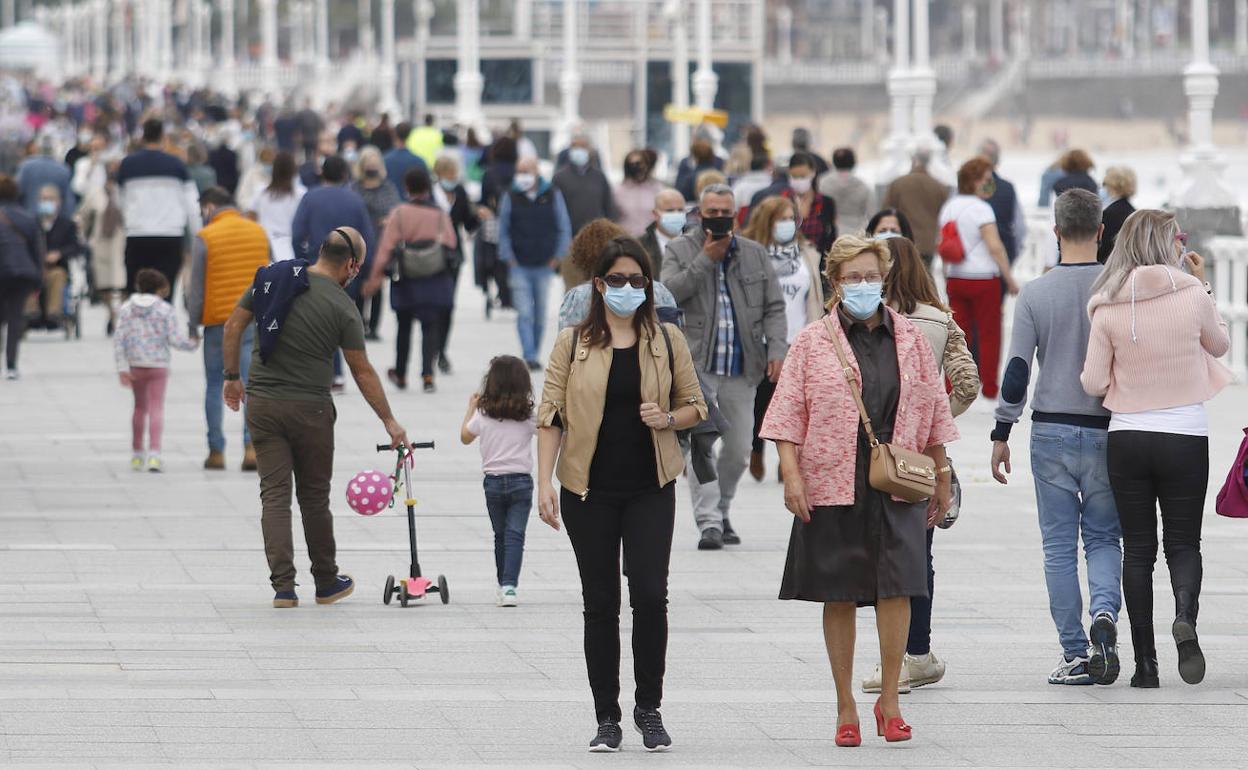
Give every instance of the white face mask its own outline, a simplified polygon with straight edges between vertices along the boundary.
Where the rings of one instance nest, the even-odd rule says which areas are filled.
[[[804,194],[810,190],[812,185],[812,177],[790,177],[790,186],[797,194]]]
[[[516,189],[526,193],[533,188],[536,182],[536,175],[527,173],[516,173],[513,179],[513,182]]]

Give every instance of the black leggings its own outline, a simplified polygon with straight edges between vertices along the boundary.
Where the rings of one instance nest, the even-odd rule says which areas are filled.
[[[1162,541],[1175,599],[1175,615],[1196,622],[1202,578],[1200,540],[1209,469],[1208,439],[1204,437],[1139,431],[1114,431],[1109,434],[1107,457],[1109,477],[1121,524],[1123,539],[1123,586],[1125,602],[1132,626],[1150,626],[1153,621],[1153,571],[1158,548],[1156,508],[1160,505],[1163,537]]]
[[[31,286],[23,284],[0,286],[0,325],[4,326],[6,364],[9,371],[16,371],[18,360],[19,346],[25,330],[25,308],[27,301],[33,290]]]
[[[425,307],[414,310],[399,310],[395,311],[398,322],[398,332],[396,338],[396,370],[399,377],[406,378],[410,351],[413,320],[419,320],[421,324],[421,341],[422,377],[432,377],[434,373],[434,366],[442,345],[442,309]]]
[[[127,275],[127,291],[131,293],[135,292],[135,278],[140,270],[147,268],[156,269],[164,275],[170,286],[169,297],[176,297],[175,285],[182,266],[184,242],[182,236],[164,237],[127,237],[125,244],[125,264]]]
[[[584,612],[584,650],[597,718],[621,720],[620,695],[620,551],[622,542],[633,617],[632,643],[636,706],[657,709],[661,704],[668,632],[667,619],[667,587],[675,511],[675,482],[660,489],[619,493],[593,490],[586,501],[564,488],[561,495],[561,511],[576,557],[582,585]]]
[[[759,432],[766,413],[776,389],[776,384],[765,376],[757,388],[754,404],[754,422],[752,448],[752,452],[761,453],[764,449],[764,441],[759,438]]]

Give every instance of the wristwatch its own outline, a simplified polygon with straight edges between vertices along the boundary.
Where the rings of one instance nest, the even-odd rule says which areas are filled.
[[[675,419],[673,412],[668,412],[667,415],[668,420],[667,424],[667,428],[670,429],[674,428]]]
[[[227,370],[223,372],[223,377],[225,381],[237,381],[241,379],[240,373],[236,372],[231,372]]]

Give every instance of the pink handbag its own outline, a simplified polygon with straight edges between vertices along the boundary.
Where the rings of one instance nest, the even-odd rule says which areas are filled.
[[[1248,428],[1244,428],[1246,438],[1242,442],[1234,463],[1230,470],[1226,481],[1216,498],[1216,512],[1220,515],[1232,518],[1248,518],[1248,469],[1246,465],[1248,461]]]

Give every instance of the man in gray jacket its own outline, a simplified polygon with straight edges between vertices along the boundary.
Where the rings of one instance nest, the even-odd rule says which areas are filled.
[[[699,201],[703,227],[673,240],[666,247],[660,280],[669,288],[684,313],[685,332],[695,367],[699,370],[708,398],[716,401],[727,423],[717,462],[718,480],[705,485],[691,485],[696,522],[701,532],[700,550],[714,550],[740,542],[727,517],[740,478],[747,465],[752,436],[754,391],[764,376],[777,381],[786,351],[787,324],[782,293],[766,250],[760,244],[732,233],[736,204],[731,187],[718,184],[705,187]]]

